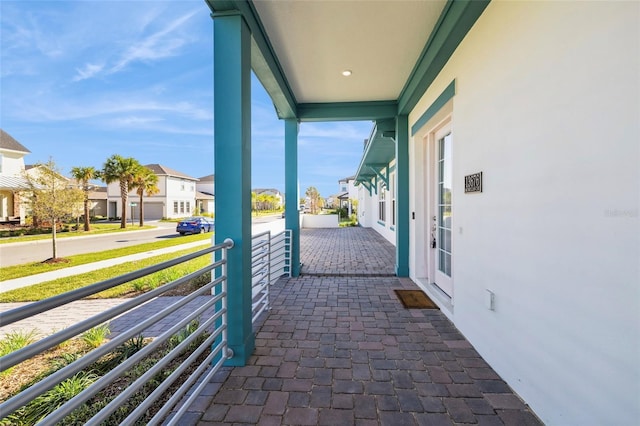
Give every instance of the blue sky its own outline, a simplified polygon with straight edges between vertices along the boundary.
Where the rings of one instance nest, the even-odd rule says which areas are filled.
[[[1,47],[0,102],[0,126],[33,153],[24,158],[27,164],[47,161],[51,156],[65,174],[74,166],[92,166],[99,168],[111,154],[135,157],[143,164],[158,163],[197,178],[213,173],[213,25],[208,8],[203,0],[147,1],[1,1],[0,5]],[[316,186],[324,197],[338,192],[338,179],[354,174],[360,161],[364,140],[370,133],[372,122],[336,122],[332,123],[302,123],[299,136],[299,178],[301,195],[310,186]],[[284,123],[278,120],[271,101],[255,77],[252,88],[252,187],[275,187],[284,192]]]

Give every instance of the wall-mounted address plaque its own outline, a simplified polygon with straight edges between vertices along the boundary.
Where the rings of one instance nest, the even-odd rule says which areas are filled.
[[[478,172],[470,175],[465,176],[465,193],[482,192],[482,172]]]

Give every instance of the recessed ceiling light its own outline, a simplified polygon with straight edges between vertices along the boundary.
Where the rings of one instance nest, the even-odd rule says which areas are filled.
[[[342,75],[346,77],[350,76],[352,75],[352,71],[347,69],[343,71],[342,70]]]

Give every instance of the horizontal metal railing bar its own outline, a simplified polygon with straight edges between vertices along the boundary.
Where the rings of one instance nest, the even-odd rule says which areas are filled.
[[[263,293],[261,297],[257,300],[252,303],[252,307],[254,308],[259,305],[263,303],[267,297],[267,293]],[[258,293],[254,298],[255,297],[261,293]]]
[[[252,278],[254,278],[258,276],[263,276],[267,274],[268,272],[267,268],[263,267],[252,274]]]
[[[103,281],[58,295],[50,298],[8,311],[0,313],[0,324],[4,325],[8,325],[15,322],[86,297],[159,271],[213,252],[230,246],[232,244],[226,242],[217,245],[208,247],[204,249],[167,261]]]
[[[149,421],[149,425],[154,425],[159,423],[160,421],[178,401],[189,387],[203,374],[220,350],[226,348],[226,343],[223,347],[222,343],[214,350],[184,383],[173,396],[169,399],[155,416]],[[167,422],[167,426],[176,425],[180,420],[180,418],[198,396],[199,394],[209,382],[215,373],[220,370],[227,357],[224,353],[221,358],[202,379],[200,383],[172,418]]]
[[[224,263],[220,261],[213,264],[209,265],[194,272],[130,300],[71,326],[20,349],[0,358],[0,370],[3,371],[14,366],[79,334],[87,330],[134,308],[178,286],[207,272]],[[223,277],[216,279],[219,283]]]
[[[265,258],[266,257],[268,257],[270,253],[269,251],[265,251],[257,255],[256,255],[252,257],[252,261],[258,261]]]
[[[188,325],[193,319],[217,302],[214,298],[201,306],[153,340],[142,349],[127,359],[127,362],[119,365],[92,384],[86,389],[77,395],[53,412],[42,421],[42,426],[54,425],[68,415],[75,409],[85,402],[130,368],[134,364],[148,355],[170,338],[174,334],[178,332],[184,327]]]
[[[174,348],[153,366],[125,389],[115,398],[86,423],[85,425],[96,425],[105,420],[124,402],[129,398],[143,386],[156,374],[160,371],[172,360],[177,356],[208,328],[212,324],[223,314],[219,312],[220,315],[213,316],[200,325],[197,330],[192,333],[182,342]],[[131,413],[129,417],[138,410],[142,405],[145,409],[152,404],[155,400],[153,393],[144,401]],[[213,341],[222,331],[222,326],[204,341],[210,345]],[[186,359],[183,364],[186,368],[189,364]],[[205,350],[204,349],[198,351],[198,355]],[[164,380],[169,380],[171,375]],[[160,388],[156,388],[155,393]]]
[[[256,243],[252,243],[252,252],[255,252],[260,250],[269,245],[269,240],[264,240]]]
[[[215,280],[176,302],[111,340],[106,344],[96,349],[69,365],[59,370],[25,390],[0,404],[0,410],[5,416],[10,414],[22,406],[25,405],[39,395],[54,387],[55,385],[72,376],[132,337],[136,336],[147,328],[186,304],[202,293],[211,289],[227,277],[221,277]],[[221,293],[221,295],[226,295],[226,293]]]
[[[254,240],[263,236],[268,235],[269,235],[271,231],[263,231],[263,232],[252,235],[252,240]]]

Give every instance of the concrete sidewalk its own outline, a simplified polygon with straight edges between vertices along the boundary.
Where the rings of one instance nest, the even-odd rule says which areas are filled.
[[[0,293],[56,279],[80,274],[124,263],[143,259],[158,255],[170,253],[195,247],[208,245],[212,243],[209,239],[155,250],[153,250],[139,253],[87,264],[61,269],[54,271],[13,279],[12,280],[0,281]]]

